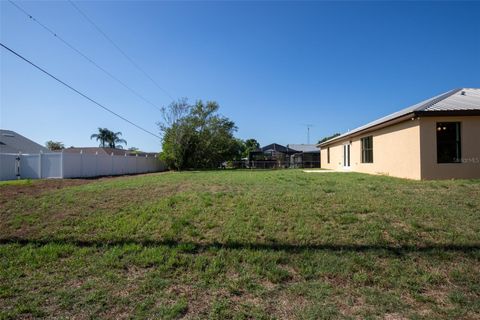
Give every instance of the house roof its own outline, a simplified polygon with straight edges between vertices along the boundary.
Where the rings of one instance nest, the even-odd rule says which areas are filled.
[[[449,91],[423,101],[369,123],[341,135],[319,144],[320,147],[342,139],[368,129],[376,126],[408,115],[418,116],[451,115],[455,115],[457,114],[466,115],[470,114],[475,115],[480,115],[480,89],[476,88],[462,88]]]
[[[0,153],[24,153],[26,154],[31,153],[48,152],[47,148],[19,134],[13,131],[9,130],[0,129]]]
[[[288,144],[287,147],[295,150],[300,152],[307,153],[316,153],[320,152],[320,151],[316,144]]]
[[[288,154],[300,153],[303,152],[305,153],[320,152],[319,148],[314,144],[289,144],[286,146],[281,145],[276,143],[272,143],[254,151],[254,153],[260,153],[264,152],[275,151]]]
[[[282,145],[280,145],[276,143],[272,143],[259,149],[263,152],[270,151],[275,151],[285,153],[290,153],[295,152],[298,150],[294,150],[288,147],[288,146],[286,147]]]
[[[422,111],[455,111],[459,110],[463,111],[472,110],[480,111],[480,89],[476,88],[462,88],[464,89],[459,89],[454,93],[447,97],[435,103],[425,107]]]

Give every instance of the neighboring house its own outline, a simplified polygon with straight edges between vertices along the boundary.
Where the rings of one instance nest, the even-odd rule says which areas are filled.
[[[248,161],[253,162],[252,166],[255,167],[265,168],[282,167],[306,167],[311,168],[320,166],[320,152],[316,145],[306,144],[289,144],[285,146],[276,143],[272,143],[257,150],[250,152]]]
[[[271,144],[267,145],[258,149],[254,151],[250,152],[249,159],[252,160],[271,160],[286,161],[289,155],[296,153],[297,151],[276,143]]]
[[[298,152],[289,157],[292,159],[290,161],[292,166],[302,168],[316,168],[320,167],[320,151],[315,144],[289,144],[286,146],[290,149],[296,150]]]
[[[260,148],[254,151],[249,152],[248,160],[250,168],[285,168],[289,166],[289,157],[297,152],[282,145],[275,143],[273,143],[266,146]]]
[[[29,139],[13,131],[9,130],[0,129],[0,153],[13,153],[17,154],[19,153],[26,154],[43,152],[45,153],[50,151],[47,148]]]
[[[398,177],[418,179],[480,178],[480,89],[465,88],[452,90],[409,107],[348,132],[318,145],[321,149],[321,167],[328,169],[343,169],[367,173],[382,174]]]

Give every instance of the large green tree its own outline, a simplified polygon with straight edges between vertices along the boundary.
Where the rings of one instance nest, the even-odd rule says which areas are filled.
[[[216,168],[220,166],[222,162],[234,159],[238,154],[238,143],[233,134],[237,129],[234,122],[223,116],[218,113],[219,106],[216,102],[210,101],[205,103],[201,101],[197,101],[194,105],[190,105],[185,98],[169,105],[168,107],[162,109],[163,121],[158,124],[163,136],[161,157],[167,164],[170,168],[178,170],[193,168]]]
[[[256,150],[260,148],[260,144],[258,143],[256,139],[249,139],[245,140],[239,139],[235,139],[237,140],[237,144],[236,155],[233,160],[241,160],[242,158],[246,158],[248,157],[250,152]]]
[[[249,153],[256,150],[260,148],[260,145],[256,139],[249,139],[245,140],[245,149],[243,152],[242,156],[244,157],[248,157]]]

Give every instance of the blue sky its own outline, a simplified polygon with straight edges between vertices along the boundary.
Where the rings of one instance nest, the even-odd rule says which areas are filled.
[[[235,121],[239,138],[255,138],[261,143],[306,143],[306,124],[313,124],[311,142],[335,132],[343,132],[422,100],[457,87],[480,87],[480,2],[152,2],[76,2],[116,43],[174,97],[188,97],[192,103],[197,99],[218,101],[221,113]],[[88,139],[98,126],[122,132],[129,145],[148,151],[160,150],[160,141],[104,111],[55,82],[4,50],[0,48],[0,127],[17,131],[40,143],[50,140],[62,141],[67,146],[97,146],[96,142]],[[12,48],[88,95],[149,130],[158,132],[156,123],[161,117],[158,111],[120,86],[40,27],[6,1],[1,1],[1,42]],[[109,43],[67,2],[26,2],[18,2],[24,9],[113,74],[159,106],[168,104],[172,100],[136,69]]]

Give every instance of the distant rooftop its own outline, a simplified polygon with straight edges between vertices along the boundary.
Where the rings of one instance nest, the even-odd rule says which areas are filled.
[[[310,153],[315,152],[319,152],[319,148],[314,144],[289,144],[286,146],[281,145],[276,143],[272,143],[272,144],[267,145],[255,151],[256,152],[269,152],[274,151],[283,153],[292,154],[302,152],[306,152]]]
[[[399,111],[386,116],[331,139],[320,144],[320,146],[328,144],[383,123],[411,114],[418,116],[420,115],[451,114],[476,114],[480,115],[480,88],[461,88],[459,89],[455,89],[415,104]]]
[[[301,152],[309,153],[316,152],[320,152],[320,151],[316,144],[288,144],[287,147],[295,150]]]
[[[275,151],[278,152],[287,153],[295,151],[296,150],[292,150],[287,147],[284,146],[276,143],[271,143],[273,144],[270,144],[260,148],[260,151],[265,152]]]

